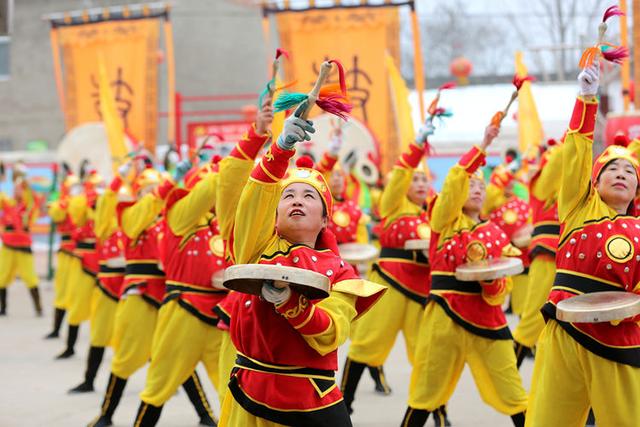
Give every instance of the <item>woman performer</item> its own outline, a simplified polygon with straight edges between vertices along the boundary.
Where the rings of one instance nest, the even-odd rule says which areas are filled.
[[[409,404],[402,423],[403,427],[424,426],[429,414],[449,401],[465,365],[469,365],[483,400],[500,412],[510,415],[516,427],[524,426],[524,412],[527,406],[527,396],[517,369],[511,336],[501,305],[508,290],[506,279],[500,279],[488,282],[461,282],[454,278],[455,269],[463,263],[505,256],[517,256],[521,252],[511,246],[506,235],[495,223],[482,221],[480,216],[486,193],[484,180],[478,169],[485,159],[485,150],[498,134],[500,128],[490,125],[486,130],[482,145],[473,147],[448,173],[440,193],[433,204],[429,219],[432,232],[430,254],[432,280],[429,301],[422,318],[409,391]]]
[[[289,160],[295,153],[294,143],[310,138],[307,132],[315,132],[310,122],[292,115],[286,120],[283,133],[254,169],[242,193],[237,211],[233,240],[236,263],[277,264],[307,269],[326,275],[332,284],[330,296],[322,300],[311,300],[287,286],[281,288],[265,283],[262,288],[262,297],[242,293],[232,306],[230,316],[230,335],[239,353],[223,404],[220,426],[266,426],[282,424],[312,426],[351,426],[350,419],[334,377],[337,366],[337,348],[348,338],[351,321],[376,301],[383,289],[375,284],[360,279],[350,266],[340,259],[334,237],[326,228],[332,205],[332,196],[322,175],[312,168],[311,159],[305,166],[287,171]]]
[[[548,321],[539,340],[532,383],[530,412],[527,417],[527,426],[583,426],[591,405],[598,424],[604,426],[640,426],[640,408],[637,403],[640,398],[640,327],[637,316],[617,322],[599,323],[570,323],[556,319],[556,306],[560,301],[577,295],[602,291],[639,292],[640,274],[640,220],[635,214],[634,199],[638,194],[639,161],[626,147],[611,145],[592,163],[592,142],[598,104],[596,96],[599,82],[599,65],[597,61],[578,75],[580,90],[565,139],[562,158],[562,176],[558,204],[561,232],[557,255],[555,280],[543,312]]]

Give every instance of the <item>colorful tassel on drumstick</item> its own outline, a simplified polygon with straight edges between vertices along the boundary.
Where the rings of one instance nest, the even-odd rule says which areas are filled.
[[[491,125],[499,127],[506,116],[510,107],[517,98],[519,91],[524,83],[524,82],[529,81],[533,81],[536,79],[531,76],[527,76],[521,77],[516,74],[513,79],[512,82],[516,89],[514,91],[511,96],[510,100],[504,110],[495,113],[491,120]]]
[[[346,120],[352,109],[352,105],[349,102],[347,93],[344,69],[341,63],[336,60],[330,60],[322,63],[318,77],[312,89],[308,94],[298,93],[284,93],[278,97],[274,104],[274,111],[278,112],[296,108],[295,115],[306,119],[310,111],[314,104],[326,112]],[[339,85],[324,85],[334,64],[337,67],[339,76]]]
[[[440,86],[437,91],[435,96],[427,110],[428,114],[431,116],[435,116],[437,111],[439,110],[438,108],[439,98],[440,100],[441,91],[444,90],[451,89],[456,87],[456,83],[454,82],[447,82]]]
[[[264,99],[268,94],[272,100],[273,96],[276,92],[291,86],[295,84],[295,81],[287,83],[279,87],[276,86],[276,82],[277,78],[280,68],[281,60],[280,58],[284,56],[289,60],[289,53],[285,50],[281,48],[277,48],[275,58],[272,64],[272,74],[271,78],[267,83],[264,88],[259,97],[258,103],[258,107],[261,108],[263,103]]]
[[[619,64],[629,56],[627,47],[621,46],[617,46],[604,41],[607,25],[606,21],[610,18],[616,16],[623,16],[624,14],[617,5],[615,5],[608,8],[605,12],[602,21],[599,25],[598,30],[598,40],[595,45],[586,49],[583,53],[580,59],[579,66],[584,69],[592,65],[595,60],[600,56],[601,56],[607,61]]]

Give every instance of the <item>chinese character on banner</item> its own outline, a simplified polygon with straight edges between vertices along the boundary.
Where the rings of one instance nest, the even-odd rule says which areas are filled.
[[[124,128],[129,130],[128,117],[132,107],[132,100],[134,97],[134,91],[130,84],[127,83],[123,77],[123,72],[122,67],[118,67],[115,80],[111,81],[110,84],[113,90],[114,98],[118,110],[123,121]],[[100,110],[99,84],[96,75],[90,74],[91,84],[94,89],[90,96],[94,99],[94,106],[97,114],[102,120],[101,108]]]

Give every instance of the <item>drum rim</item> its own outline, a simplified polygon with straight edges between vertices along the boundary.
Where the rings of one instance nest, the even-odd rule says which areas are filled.
[[[575,303],[575,298],[586,299],[582,297],[589,295],[601,294],[636,295],[635,293],[623,291],[606,291],[602,292],[592,292],[578,295],[559,301],[556,305],[556,318],[561,321],[575,323],[604,323],[612,321],[620,321],[634,316],[640,314],[640,294],[635,301],[630,300],[628,305],[620,307],[604,309],[600,309],[597,315],[593,311],[579,310],[567,310],[571,307],[565,307],[569,304]]]
[[[493,271],[460,271],[459,268],[466,265],[473,264],[471,263],[460,264],[456,269],[455,274],[455,278],[460,281],[479,281],[494,280],[510,276],[518,275],[524,271],[524,265],[521,259],[513,257],[502,257],[495,260],[482,260],[485,261],[491,261],[495,262],[499,260],[507,261],[513,265],[505,266],[503,271],[499,274],[495,275]],[[476,277],[469,277],[472,275]]]
[[[379,249],[374,246],[374,245],[362,243],[352,242],[340,244],[339,243],[338,248],[340,252],[340,257],[345,261],[350,264],[362,263],[366,263],[375,260],[379,255]],[[345,246],[349,247],[358,248],[356,246],[372,248],[371,254],[364,253],[365,256],[355,257],[343,254],[342,250]]]
[[[430,246],[430,239],[409,239],[405,241],[404,245],[404,249],[407,250],[428,250]],[[426,247],[422,247],[425,246],[421,243],[423,242],[427,242]],[[419,247],[413,247],[415,246],[421,246]]]

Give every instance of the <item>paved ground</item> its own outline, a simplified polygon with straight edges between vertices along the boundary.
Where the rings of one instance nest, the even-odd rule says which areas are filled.
[[[81,395],[67,395],[66,391],[81,381],[84,371],[88,337],[88,325],[82,325],[74,359],[54,362],[54,356],[64,349],[63,339],[45,341],[41,338],[50,330],[53,294],[50,283],[46,282],[41,287],[46,310],[45,317],[35,318],[27,290],[19,282],[9,288],[9,316],[0,319],[0,427],[42,426],[83,426],[97,415],[107,381],[111,354],[108,350],[96,381],[98,392]],[[405,410],[410,370],[405,354],[404,343],[400,337],[385,367],[393,392],[390,396],[381,396],[373,393],[373,384],[365,372],[357,397],[353,419],[355,426],[379,427],[398,426]],[[465,370],[449,406],[450,418],[455,427],[511,426],[509,417],[499,414],[481,401],[469,372]],[[115,426],[131,426],[139,403],[138,396],[144,384],[146,370],[141,370],[130,379],[121,403],[114,417]],[[198,418],[181,390],[164,408],[159,426],[195,426]],[[521,370],[526,388],[529,388],[533,362],[527,359]],[[216,395],[208,381],[204,381],[210,401],[218,413],[218,403]],[[200,377],[206,380],[206,372],[199,366]],[[340,350],[341,361],[345,357],[346,347]]]

